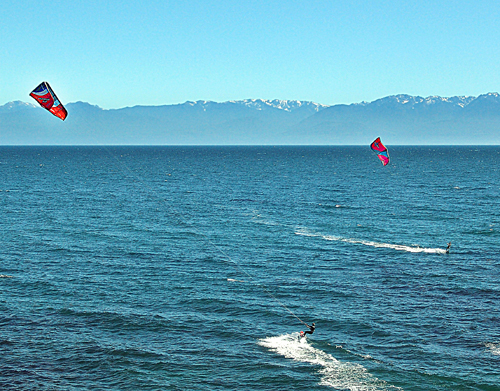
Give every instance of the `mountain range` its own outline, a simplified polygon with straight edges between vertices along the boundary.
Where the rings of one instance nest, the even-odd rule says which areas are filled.
[[[379,135],[387,145],[459,145],[463,144],[500,145],[500,94],[490,93],[474,97],[466,96],[445,98],[437,96],[423,97],[400,94],[386,97],[370,102],[328,106],[306,101],[251,99],[218,103],[211,101],[186,102],[182,104],[157,106],[138,106],[107,110],[84,102],[67,103],[68,118],[63,122],[35,104],[17,101],[0,106],[0,145],[356,145],[369,143]]]

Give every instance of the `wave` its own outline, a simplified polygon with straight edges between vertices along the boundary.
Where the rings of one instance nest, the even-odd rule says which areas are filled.
[[[409,252],[416,253],[427,253],[442,254],[446,254],[446,250],[442,248],[429,248],[417,246],[401,245],[397,244],[385,243],[363,240],[359,239],[347,238],[337,236],[320,234],[302,230],[294,232],[298,235],[314,237],[319,237],[331,241],[337,241],[349,243],[354,244],[360,244],[377,248],[387,248],[396,250]]]
[[[491,354],[496,355],[500,355],[500,343],[486,343],[485,346],[490,350]]]
[[[227,281],[232,282],[240,282],[244,283],[246,281],[236,279],[228,278],[227,277]]]
[[[336,205],[330,204],[319,204],[319,206],[321,206],[326,209],[332,209],[336,208],[347,209],[351,208],[350,206],[339,204],[334,204]]]
[[[366,368],[358,364],[341,362],[329,354],[310,345],[304,337],[299,341],[298,337],[299,333],[294,333],[261,339],[258,344],[285,357],[301,362],[312,364],[318,366],[321,377],[320,385],[339,389],[356,391],[397,390],[402,390],[400,388],[390,385],[367,372]]]
[[[281,226],[284,224],[281,224],[273,220],[267,218],[262,215],[259,211],[255,210],[253,211],[252,212],[252,221],[255,223],[270,226]]]

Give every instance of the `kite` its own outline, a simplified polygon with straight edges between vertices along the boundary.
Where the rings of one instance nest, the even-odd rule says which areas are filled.
[[[380,137],[377,138],[377,139],[373,141],[371,145],[371,149],[376,153],[383,164],[385,167],[389,162],[389,156],[387,148],[383,145],[380,139]]]
[[[67,115],[67,111],[61,103],[47,82],[41,82],[29,95],[34,98],[41,106],[49,111],[54,115],[58,117],[64,121]]]

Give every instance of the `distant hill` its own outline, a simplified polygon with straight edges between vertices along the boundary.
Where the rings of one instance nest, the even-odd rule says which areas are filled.
[[[314,144],[326,139],[333,144],[357,144],[361,141],[379,135],[389,144],[431,145],[484,144],[500,144],[500,97],[498,93],[490,93],[475,97],[459,97],[445,98],[434,96],[425,98],[406,95],[389,96],[369,103],[364,102],[359,104],[331,106],[304,120],[289,132],[287,139],[299,140],[307,138],[308,142]]]
[[[495,92],[474,97],[422,97],[406,95],[389,96],[372,102],[364,102],[356,104],[327,106],[311,102],[280,100],[252,99],[219,103],[208,101],[187,102],[182,104],[158,106],[139,106],[108,110],[83,102],[67,103],[68,118],[63,122],[34,104],[17,101],[0,106],[0,145],[240,145],[365,145],[380,135],[387,145],[415,144],[419,145],[500,144],[500,96]]]

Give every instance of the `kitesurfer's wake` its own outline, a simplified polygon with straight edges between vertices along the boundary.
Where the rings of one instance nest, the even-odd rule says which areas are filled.
[[[379,379],[372,375],[361,365],[349,362],[343,362],[338,360],[333,356],[325,351],[317,348],[309,343],[304,339],[297,341],[297,333],[264,338],[259,340],[258,344],[281,356],[298,362],[310,364],[320,377],[320,385],[337,389],[356,391],[365,391],[402,390],[399,388],[391,385],[384,381]],[[290,369],[293,370],[295,364],[290,364]]]
[[[323,234],[302,228],[296,231],[295,234],[304,236],[313,237],[318,237],[330,241],[338,241],[353,244],[359,244],[372,247],[379,248],[387,248],[395,250],[416,253],[424,253],[445,254],[446,250],[442,248],[429,248],[417,246],[404,245],[389,243],[378,242],[367,240],[350,238],[331,235]]]

